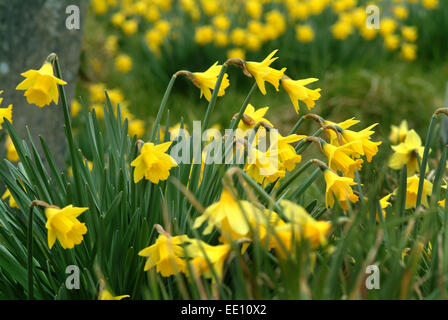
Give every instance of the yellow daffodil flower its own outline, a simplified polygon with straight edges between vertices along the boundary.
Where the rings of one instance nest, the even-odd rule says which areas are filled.
[[[356,195],[354,193],[351,186],[356,185],[352,178],[346,177],[339,177],[336,173],[329,169],[324,170],[324,177],[326,184],[326,192],[325,196],[326,200],[326,207],[331,209],[334,205],[335,199],[339,200],[342,210],[348,210],[348,202],[356,203],[360,198]]]
[[[24,96],[26,97],[29,104],[34,104],[41,107],[48,105],[53,101],[58,104],[59,93],[58,90],[57,85],[64,85],[68,83],[54,76],[52,63],[46,61],[39,70],[29,70],[21,74],[25,79],[16,88],[16,90],[25,90]]]
[[[204,72],[196,72],[192,73],[192,82],[201,90],[200,95],[201,98],[203,94],[207,100],[210,101],[212,95],[211,90],[213,90],[215,86],[217,80],[222,67],[222,65],[218,65],[218,62],[215,62],[209,69]],[[222,80],[221,85],[218,92],[218,96],[222,96],[225,94],[225,90],[229,85],[228,75],[229,74],[225,73]]]
[[[18,207],[17,203],[14,198],[10,192],[11,191],[7,188],[3,195],[2,195],[1,199],[4,200],[5,200],[9,198],[9,202],[8,202],[10,207],[13,208],[19,208],[19,205]]]
[[[191,258],[190,263],[193,270],[197,275],[202,275],[206,278],[214,280],[213,271],[214,271],[218,279],[218,280],[222,279],[224,266],[225,261],[231,250],[231,245],[227,243],[214,246],[208,244],[203,241],[195,239],[192,239],[190,244],[185,247],[187,257]],[[210,268],[210,264],[213,270]]]
[[[399,126],[392,125],[391,127],[391,131],[389,136],[389,140],[394,144],[398,144],[404,142],[409,131],[408,128],[408,124],[406,120],[402,120],[402,121]]]
[[[85,224],[80,222],[77,217],[88,209],[84,207],[73,207],[71,204],[61,209],[50,207],[45,209],[45,213],[47,220],[45,227],[48,229],[48,245],[51,250],[57,238],[64,249],[72,249],[75,245],[79,245],[83,239],[83,235],[87,233],[87,228]]]
[[[304,102],[310,111],[315,105],[315,101],[319,99],[321,95],[320,93],[321,89],[309,89],[304,86],[319,80],[315,78],[311,78],[300,80],[293,80],[284,76],[281,81],[282,86],[288,94],[293,104],[297,114],[299,113],[299,100]]]
[[[275,61],[278,57],[272,58],[278,50],[274,50],[261,62],[256,62],[246,61],[245,63],[246,67],[249,72],[255,79],[257,83],[258,87],[263,95],[266,95],[265,81],[266,81],[273,85],[278,92],[279,82],[283,75],[286,68],[282,68],[281,70],[277,70],[269,67],[271,63]]]
[[[139,156],[131,162],[131,166],[135,166],[134,175],[134,182],[136,183],[144,178],[156,184],[160,181],[167,180],[170,174],[170,169],[178,165],[176,161],[168,154],[166,152],[172,143],[171,141],[157,145],[152,144],[154,143],[145,143],[142,148]]]
[[[423,156],[424,148],[422,144],[421,140],[419,136],[414,130],[410,130],[407,135],[404,141],[398,145],[391,147],[395,152],[392,156],[389,162],[389,167],[395,170],[400,170],[406,163],[407,167],[407,175],[410,176],[414,174],[415,172],[419,172],[419,168],[417,154],[420,158]]]
[[[353,151],[354,145],[358,143],[358,141],[353,142],[340,146],[335,146],[331,144],[327,143],[323,143],[322,149],[324,154],[328,159],[328,166],[332,169],[336,171],[341,171],[345,174],[343,175],[353,178],[356,170],[360,170],[362,167],[363,159],[358,159],[354,160],[348,155],[357,155]]]
[[[417,197],[419,181],[419,178],[416,174],[411,177],[407,177],[407,185],[406,198],[405,209],[409,209],[415,207],[417,202]],[[429,206],[427,197],[431,195],[433,186],[431,182],[426,179],[424,179],[421,204],[428,209]]]
[[[174,237],[167,234],[160,234],[155,243],[152,245],[141,250],[138,255],[148,258],[144,267],[144,271],[147,271],[156,266],[156,271],[160,273],[164,277],[168,277],[177,273],[186,271],[186,261],[183,259],[185,254],[184,249],[181,245],[190,240],[186,235],[174,236]]]

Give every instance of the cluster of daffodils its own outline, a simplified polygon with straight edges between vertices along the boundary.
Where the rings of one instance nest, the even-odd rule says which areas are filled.
[[[106,17],[108,22],[116,31],[105,40],[106,49],[115,57],[115,65],[119,71],[125,73],[132,69],[132,59],[129,53],[120,53],[120,45],[128,37],[138,36],[145,40],[147,48],[158,58],[164,57],[162,53],[174,46],[178,48],[191,39],[199,46],[217,47],[221,52],[225,49],[229,58],[238,58],[245,59],[246,51],[255,52],[275,41],[287,41],[290,46],[292,37],[303,46],[327,41],[332,38],[338,41],[357,41],[362,40],[371,42],[381,37],[381,41],[387,50],[400,51],[400,56],[407,60],[415,60],[417,56],[417,47],[415,43],[418,37],[418,29],[412,23],[410,11],[419,10],[436,10],[440,4],[438,0],[363,1],[359,0],[285,0],[281,1],[265,0],[232,1],[220,0],[129,0],[125,1],[109,0],[91,0],[92,10],[101,18]],[[381,19],[379,28],[370,28],[367,22],[368,14],[365,8],[372,3],[380,7]]]
[[[361,122],[353,118],[337,123],[311,113],[300,116],[300,105],[304,104],[308,110],[314,108],[321,94],[321,88],[311,89],[306,87],[319,79],[313,78],[294,80],[285,74],[286,68],[276,69],[272,65],[277,58],[275,50],[260,62],[231,57],[222,66],[217,62],[203,72],[178,71],[173,76],[159,110],[149,141],[137,140],[137,145],[132,153],[123,155],[124,164],[120,169],[120,181],[142,195],[151,189],[151,201],[163,201],[167,212],[173,204],[165,202],[163,190],[169,179],[182,190],[195,209],[185,213],[186,228],[178,228],[176,219],[170,219],[170,214],[149,211],[151,215],[162,217],[153,224],[159,235],[150,239],[150,243],[138,246],[138,255],[147,259],[143,271],[155,269],[162,277],[184,274],[187,279],[197,282],[200,277],[211,280],[215,285],[224,281],[226,269],[235,253],[251,255],[251,247],[256,243],[267,252],[272,251],[278,261],[294,259],[299,246],[306,246],[313,257],[320,250],[327,250],[333,224],[329,220],[317,218],[296,202],[296,191],[305,191],[294,185],[295,179],[311,165],[316,165],[322,173],[325,183],[322,199],[325,203],[324,211],[329,215],[336,211],[349,215],[354,206],[362,206],[367,199],[363,194],[360,171],[378,154],[382,142],[373,140],[375,123],[360,129],[354,127]],[[160,126],[160,119],[164,112],[167,99],[177,78],[184,77],[200,90],[199,94],[210,102],[204,121],[207,128],[208,117],[218,97],[223,97],[231,84],[227,70],[231,66],[237,67],[255,83],[239,112],[231,118],[230,128],[241,132],[231,137],[230,151],[234,161],[222,172],[223,161],[215,164],[219,185],[206,203],[200,203],[196,198],[192,166],[182,166],[169,151],[185,139],[194,139],[184,132],[184,123],[163,130]],[[432,194],[433,184],[425,178],[429,148],[422,146],[421,137],[404,122],[398,127],[392,126],[390,138],[394,152],[389,161],[389,168],[400,171],[407,178],[404,210],[429,206],[427,197]],[[49,254],[58,246],[67,251],[79,245],[97,228],[84,213],[96,208],[65,203],[63,208],[38,200],[32,200],[29,210],[29,235],[33,237],[32,218],[34,206],[44,208],[44,216],[38,221],[45,221]],[[22,74],[26,78],[16,88],[22,90],[28,102],[41,108],[58,101],[59,91],[63,92],[66,82],[54,75],[54,64],[58,62],[56,55],[51,54],[39,70],[30,70]],[[248,102],[257,87],[262,95],[267,95],[271,85],[277,91],[284,90],[289,97],[299,119],[289,134],[282,136],[266,115],[270,107],[256,108]],[[399,197],[401,188],[378,198],[376,218],[379,223],[385,218],[392,197]],[[320,127],[311,135],[296,134],[304,120],[314,120]],[[298,169],[303,153],[311,144],[321,153],[321,159],[310,159]],[[131,194],[119,208],[136,207],[135,215],[142,214],[140,207],[152,208],[146,202],[134,205],[138,197]],[[99,102],[105,87],[101,85],[90,86],[91,100]],[[9,207],[24,211],[22,200],[19,207],[7,188],[2,200],[9,199]],[[113,296],[109,290],[101,287],[99,298],[120,300],[130,295]],[[119,90],[110,90],[108,96],[114,105],[125,99]],[[12,105],[2,111],[2,120],[12,122]],[[199,184],[204,179],[205,161],[211,155],[204,149]],[[448,115],[448,109],[438,109],[433,116],[428,135],[432,134],[434,118],[439,114]],[[63,101],[63,110],[67,127],[71,126],[67,102]],[[90,111],[100,118],[105,110],[93,104]],[[124,118],[134,121],[124,102],[121,112]],[[15,180],[27,189],[29,183],[22,174]],[[91,170],[97,158],[91,161],[76,153]],[[73,117],[80,112],[81,107],[75,103],[71,112]],[[189,177],[185,187],[176,177]],[[21,161],[11,149],[10,158]],[[208,137],[206,144],[214,141],[214,137]],[[73,145],[71,132],[66,133]],[[106,223],[106,218],[95,224]],[[105,170],[115,165],[111,162]],[[118,113],[118,106],[111,111]],[[439,206],[446,206],[443,199]],[[72,181],[76,184],[76,175]]]

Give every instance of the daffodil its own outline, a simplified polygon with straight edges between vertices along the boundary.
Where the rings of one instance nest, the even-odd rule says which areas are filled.
[[[277,133],[277,143],[279,144],[269,147],[272,149],[277,147],[278,151],[279,159],[288,171],[293,171],[297,163],[301,163],[300,162],[302,158],[301,155],[297,154],[294,147],[290,144],[301,140],[307,136],[294,134],[283,137],[281,134]]]
[[[20,160],[16,149],[10,137],[8,135],[5,142],[5,145],[7,152],[6,156],[9,161],[15,162]]]
[[[346,143],[354,142],[352,145],[352,149],[359,155],[365,155],[368,162],[371,162],[373,156],[378,153],[378,147],[383,142],[374,142],[370,140],[370,136],[376,132],[370,130],[378,124],[376,123],[358,132],[346,129],[342,129],[341,134],[343,142]]]
[[[264,185],[268,183],[273,183],[278,179],[284,177],[286,173],[284,165],[279,158],[279,149],[276,148],[276,146],[272,146],[265,152],[262,151],[250,145],[248,153],[248,160],[244,169],[248,175],[252,178],[257,182]],[[295,163],[301,160],[295,157],[290,164],[292,166],[292,162],[296,161]]]
[[[249,202],[244,200],[238,201],[234,198],[230,191],[224,188],[221,194],[219,201],[209,206],[194,222],[193,228],[199,228],[206,220],[208,224],[202,233],[205,235],[210,234],[215,227],[222,232],[222,240],[226,241],[227,239],[236,240],[248,237],[250,229],[249,222],[247,221],[255,220],[255,216],[263,215],[261,211]]]
[[[395,170],[399,170],[405,165],[407,165],[407,175],[410,176],[419,171],[419,164],[418,157],[423,157],[424,148],[422,144],[421,140],[419,136],[414,130],[410,130],[407,135],[404,141],[398,145],[392,147],[394,153],[391,158],[389,162],[389,167]]]
[[[293,80],[285,76],[284,76],[281,81],[282,86],[288,94],[293,104],[297,114],[299,113],[299,101],[303,101],[310,111],[315,105],[315,101],[319,99],[321,95],[320,93],[321,89],[309,89],[304,86],[319,80],[315,78],[311,78],[300,80]]]
[[[87,232],[87,228],[85,224],[80,222],[77,217],[87,210],[89,209],[85,207],[73,207],[71,204],[61,209],[59,208],[49,207],[45,209],[45,213],[47,220],[45,227],[48,229],[48,245],[51,250],[57,238],[64,249],[72,249],[75,245],[79,245],[83,241],[83,237]]]
[[[10,191],[7,187],[6,190],[0,199],[5,200],[9,198],[9,200],[8,202],[10,207],[13,208],[19,208],[19,205],[18,207],[17,203],[14,198],[10,192]]]
[[[125,54],[121,54],[117,56],[115,60],[115,66],[118,71],[122,73],[128,73],[132,68],[132,58],[129,56]]]
[[[407,177],[407,183],[406,198],[405,209],[409,209],[415,207],[417,202],[417,196],[419,184],[419,178],[416,174],[411,177]],[[421,204],[425,207],[429,207],[428,201],[427,197],[431,195],[433,186],[431,182],[426,179],[424,179]]]
[[[352,178],[346,177],[341,177],[331,170],[327,168],[324,172],[324,177],[326,184],[326,192],[325,196],[326,200],[326,207],[331,208],[334,206],[335,198],[339,201],[342,209],[347,211],[348,207],[348,202],[356,203],[360,199],[353,191],[351,186],[356,185]]]
[[[408,128],[408,124],[406,120],[402,120],[402,121],[399,126],[392,125],[391,127],[391,131],[389,136],[389,140],[394,144],[398,144],[402,142],[404,142],[409,131]]]
[[[386,216],[386,208],[392,205],[389,201],[390,197],[394,194],[390,193],[382,198],[380,200],[381,213],[384,219]],[[376,219],[379,223],[380,219],[378,213],[377,214]]]
[[[331,228],[331,223],[327,221],[317,221],[308,214],[304,208],[290,201],[285,200],[281,200],[280,205],[283,209],[284,215],[288,218],[289,222],[276,225],[273,229],[274,234],[270,236],[270,248],[274,248],[278,255],[282,258],[296,254],[295,253],[295,244],[305,240],[309,241],[311,248],[315,248],[321,245],[325,245],[327,242],[327,237]]]
[[[256,124],[260,122],[264,122],[273,127],[272,123],[267,119],[263,117],[265,116],[265,115],[269,109],[269,107],[265,107],[257,109],[257,110],[249,103],[244,112],[243,119],[239,121],[238,128],[245,132],[248,130],[253,129]]]
[[[4,118],[8,119],[9,122],[12,122],[12,104],[11,104],[6,108],[0,108],[0,130],[2,129],[2,125],[4,121]],[[0,104],[2,103],[3,99],[4,98],[0,97]],[[0,89],[0,96],[3,92],[2,89],[1,91]]]
[[[215,62],[209,69],[204,72],[196,72],[192,73],[192,81],[201,91],[200,96],[201,98],[203,94],[207,100],[210,101],[212,95],[211,90],[215,89],[215,85],[222,67],[221,65],[218,65],[218,62]],[[218,96],[223,96],[225,93],[225,89],[229,86],[229,82],[227,73],[225,73],[222,80],[221,85],[218,92]]]
[[[224,264],[230,252],[231,248],[230,243],[227,243],[214,246],[208,244],[203,241],[195,239],[192,239],[190,244],[185,247],[187,257],[191,258],[190,264],[194,272],[198,275],[202,275],[206,278],[215,280],[213,273],[214,272],[219,281],[223,275]]]
[[[129,298],[131,296],[129,295],[112,296],[114,295],[109,291],[105,289],[103,289],[102,293],[101,291],[101,295],[99,299],[100,300],[121,300],[125,298]]]
[[[356,170],[360,170],[362,167],[363,160],[359,159],[353,160],[349,155],[357,154],[353,152],[353,146],[359,142],[356,141],[345,144],[341,146],[335,146],[331,144],[323,142],[322,150],[324,154],[328,159],[328,166],[332,169],[336,171],[341,171],[345,174],[343,175],[353,178]]]
[[[256,62],[246,61],[245,64],[246,68],[249,72],[255,79],[259,89],[263,95],[266,95],[265,81],[266,81],[273,85],[278,92],[279,82],[283,75],[286,68],[282,68],[281,70],[277,70],[270,67],[271,63],[275,61],[278,57],[272,58],[278,50],[274,50],[261,62]]]
[[[145,272],[151,269],[155,266],[157,271],[165,278],[180,272],[185,272],[186,268],[186,261],[183,259],[185,254],[184,249],[181,245],[182,245],[190,240],[186,235],[174,236],[161,233],[154,244],[141,250],[138,254],[139,255],[147,258],[144,268]]]
[[[134,182],[136,183],[144,178],[156,184],[162,181],[167,180],[170,174],[170,169],[177,166],[177,162],[168,154],[166,152],[172,143],[173,142],[167,142],[162,144],[156,145],[152,143],[145,143],[142,148],[139,156],[131,162],[131,166],[135,166],[134,175]]]
[[[48,105],[53,101],[58,104],[59,93],[58,90],[57,85],[64,85],[68,83],[54,76],[52,63],[46,61],[39,70],[29,70],[21,74],[25,79],[16,88],[16,90],[25,90],[24,96],[26,97],[29,104],[34,104],[41,107]]]

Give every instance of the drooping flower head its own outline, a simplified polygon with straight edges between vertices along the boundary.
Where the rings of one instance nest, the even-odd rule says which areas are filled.
[[[239,121],[238,128],[245,132],[250,129],[254,128],[255,125],[260,122],[264,122],[272,127],[274,126],[272,124],[268,119],[264,118],[265,115],[269,109],[269,107],[265,107],[257,109],[257,110],[249,103],[246,108],[244,112],[243,119]]]
[[[419,164],[418,157],[423,157],[424,148],[422,144],[421,140],[419,136],[414,130],[410,130],[406,136],[405,141],[391,148],[395,151],[391,158],[389,162],[389,167],[395,170],[400,170],[405,164],[407,167],[407,175],[410,176],[419,171]]]
[[[278,50],[274,50],[261,62],[245,61],[245,67],[249,72],[255,79],[259,89],[263,95],[266,95],[265,81],[266,81],[273,85],[278,92],[279,82],[283,75],[286,68],[279,70],[269,67],[278,57],[272,58]]]
[[[326,202],[326,207],[331,208],[334,206],[335,198],[339,201],[342,209],[347,211],[348,207],[348,202],[356,203],[360,199],[353,191],[351,186],[356,185],[352,178],[346,177],[341,177],[330,169],[326,169],[324,172],[324,177],[326,184],[326,196],[325,194]]]
[[[391,131],[389,136],[389,140],[394,144],[398,144],[404,142],[409,131],[408,129],[408,125],[406,120],[403,120],[400,124],[399,126],[392,125],[391,127]]]
[[[134,175],[134,182],[136,183],[144,178],[156,184],[162,181],[167,180],[170,174],[170,169],[177,166],[177,162],[168,154],[166,152],[172,143],[172,141],[161,144],[155,145],[152,143],[145,143],[142,148],[139,156],[131,162],[131,166],[135,166]]]
[[[206,278],[215,280],[213,273],[214,272],[219,280],[222,279],[225,260],[229,254],[232,246],[228,243],[226,243],[214,246],[210,245],[203,241],[195,239],[192,239],[190,244],[186,246],[185,250],[187,258],[191,258],[190,263],[193,270],[198,276],[202,275]]]
[[[294,170],[296,164],[300,162],[302,158],[301,155],[297,154],[295,148],[290,144],[301,140],[307,136],[294,134],[283,137],[280,133],[277,133],[277,137],[278,145],[276,146],[271,145],[270,148],[272,149],[276,147],[278,148],[278,153],[279,159],[287,170],[290,171]]]
[[[351,130],[346,129],[342,129],[341,132],[342,139],[344,143],[348,143],[353,142],[352,149],[359,155],[366,156],[367,161],[371,163],[372,157],[378,153],[378,147],[383,142],[377,142],[371,141],[370,136],[376,132],[370,130],[378,124],[376,123],[358,132]]]
[[[349,157],[357,154],[353,152],[353,145],[358,142],[353,142],[345,144],[341,146],[335,146],[331,144],[323,142],[322,150],[324,154],[328,159],[328,166],[332,169],[336,171],[341,171],[345,174],[343,175],[353,178],[356,170],[360,170],[362,167],[363,159],[358,159],[355,160]]]
[[[54,76],[52,63],[46,61],[39,70],[29,70],[21,74],[25,79],[16,88],[16,90],[25,90],[24,96],[26,97],[29,104],[34,104],[39,107],[43,107],[50,104],[53,100],[55,104],[58,104],[59,93],[58,90],[57,85],[64,85],[68,83]]]
[[[283,87],[288,94],[297,114],[299,114],[299,101],[303,101],[310,111],[315,105],[315,101],[319,99],[321,95],[320,93],[321,89],[309,89],[304,86],[319,80],[315,78],[311,78],[300,80],[293,80],[285,76],[282,77],[281,83]]]
[[[204,72],[196,72],[192,73],[192,81],[194,85],[198,87],[201,91],[200,96],[204,95],[207,100],[210,101],[212,95],[211,90],[215,89],[215,85],[222,67],[222,65],[218,65],[218,62],[215,62],[211,67]],[[225,93],[225,89],[229,86],[229,82],[228,75],[229,74],[225,73],[223,78],[218,92],[218,96],[223,96]]]
[[[407,178],[407,183],[406,198],[405,209],[409,209],[415,207],[417,202],[417,198],[419,183],[419,176],[415,175]],[[424,179],[421,204],[428,209],[429,206],[427,197],[431,195],[433,186],[431,182],[426,179]]]
[[[250,229],[249,223],[252,221],[257,221],[256,216],[262,215],[261,211],[249,202],[244,200],[237,201],[230,192],[225,187],[221,194],[220,200],[206,208],[202,215],[197,218],[194,223],[193,228],[199,228],[207,220],[208,225],[203,232],[204,235],[210,234],[215,227],[222,232],[222,241],[235,240],[248,237]]]
[[[156,266],[156,271],[160,273],[164,277],[168,277],[174,274],[186,271],[186,261],[183,259],[185,255],[184,248],[181,246],[190,240],[186,235],[173,236],[163,231],[159,236],[154,244],[141,250],[138,255],[148,258],[144,267],[144,271],[147,271]]]
[[[89,209],[85,207],[73,207],[73,205],[69,205],[61,209],[59,208],[49,207],[45,209],[45,213],[47,220],[45,227],[48,229],[48,245],[51,250],[57,238],[64,249],[72,249],[75,245],[79,245],[83,240],[83,235],[87,233],[87,228],[85,224],[80,222],[77,217],[87,210]]]

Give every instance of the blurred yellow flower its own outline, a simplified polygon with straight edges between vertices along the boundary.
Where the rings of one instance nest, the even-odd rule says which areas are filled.
[[[403,43],[402,47],[401,48],[401,56],[405,59],[410,61],[414,61],[417,57],[417,47],[415,44],[407,43]]]
[[[202,275],[206,278],[210,279],[215,280],[213,274],[211,266],[219,281],[222,278],[223,274],[224,263],[231,250],[231,245],[227,243],[214,246],[210,245],[203,241],[195,239],[192,239],[190,244],[186,246],[186,256],[191,258],[190,263],[194,272],[199,276]]]
[[[421,158],[423,155],[424,148],[422,144],[421,140],[419,136],[414,130],[410,130],[407,134],[404,141],[398,145],[392,147],[394,153],[391,158],[389,162],[389,167],[395,170],[400,170],[406,163],[407,167],[407,175],[410,176],[419,171],[418,159],[417,156]]]
[[[308,43],[314,40],[315,35],[313,29],[308,25],[298,25],[296,28],[296,37],[300,42],[304,43]]]
[[[353,28],[351,24],[346,21],[340,20],[334,24],[331,28],[332,33],[335,38],[339,40],[344,40],[353,32]]]
[[[246,11],[249,16],[254,19],[259,19],[263,11],[263,6],[261,2],[262,1],[254,0],[250,0],[246,2]]]
[[[423,7],[429,10],[431,10],[436,9],[439,5],[439,0],[422,0]]]
[[[409,209],[415,207],[417,202],[417,197],[419,182],[419,178],[416,174],[411,177],[407,177],[407,185],[406,198],[405,209]],[[428,201],[427,197],[431,195],[433,186],[431,182],[426,179],[424,179],[423,187],[421,204],[425,207],[429,207]]]
[[[122,73],[126,73],[130,71],[132,68],[132,61],[131,57],[125,54],[121,54],[115,58],[115,65],[116,69]]]
[[[404,20],[409,16],[409,12],[407,8],[405,6],[401,5],[398,5],[393,8],[393,13],[397,19]]]
[[[145,131],[145,123],[143,120],[137,119],[131,119],[129,122],[129,132],[130,136],[134,136],[135,135],[140,138],[144,135]]]
[[[167,142],[155,146],[153,143],[145,143],[142,148],[139,156],[131,162],[131,166],[135,167],[134,172],[134,182],[136,183],[144,178],[151,181],[152,183],[157,184],[161,181],[167,180],[170,174],[170,169],[178,165],[176,161],[168,154],[166,153],[172,142]]]
[[[48,229],[48,245],[51,250],[57,238],[64,249],[72,249],[75,245],[79,245],[83,241],[83,237],[87,232],[87,227],[76,218],[89,208],[83,207],[73,207],[71,204],[61,209],[59,208],[49,207],[45,209],[45,213],[47,220],[45,227]]]
[[[386,48],[392,51],[397,49],[398,48],[400,43],[400,39],[398,35],[393,34],[389,34],[384,37],[384,41]]]
[[[395,31],[397,27],[397,23],[393,18],[387,17],[380,21],[380,31],[383,36],[391,35]]]
[[[374,142],[370,140],[370,136],[375,133],[372,129],[379,123],[376,123],[358,132],[352,131],[353,130],[342,129],[341,133],[343,142],[348,143],[354,142],[350,147],[355,151],[357,155],[365,155],[368,162],[371,162],[373,156],[375,156],[378,152],[378,147],[383,142]]]
[[[218,15],[214,17],[212,21],[213,21],[213,25],[218,29],[226,31],[230,26],[230,22],[229,18],[224,15]]]
[[[401,31],[402,35],[405,40],[410,42],[414,42],[417,40],[418,36],[418,32],[416,27],[412,26],[403,26],[401,29]]]
[[[197,27],[195,31],[195,42],[199,44],[200,45],[205,45],[213,41],[214,36],[214,32],[212,27],[207,25],[205,26]]]
[[[25,90],[24,96],[26,97],[29,104],[34,104],[41,107],[48,105],[53,101],[58,104],[59,93],[58,90],[57,85],[64,85],[68,83],[54,76],[53,71],[53,65],[49,62],[45,62],[39,70],[30,70],[23,73],[21,75],[26,78],[16,88],[16,90]]]
[[[403,120],[398,127],[393,125],[391,127],[390,132],[389,139],[393,144],[397,144],[404,141],[409,132],[408,127],[408,122],[405,120]]]
[[[240,28],[237,28],[233,29],[230,36],[231,38],[232,43],[237,46],[241,46],[245,44],[246,38],[246,33],[244,29]]]
[[[247,69],[254,77],[257,83],[258,87],[263,95],[266,95],[265,82],[266,81],[273,85],[278,92],[279,82],[283,75],[286,68],[282,68],[281,70],[277,70],[270,67],[270,64],[275,61],[278,57],[272,58],[278,50],[274,50],[261,62],[256,62],[246,61],[245,64]]]
[[[138,29],[138,23],[136,20],[132,19],[133,20],[128,20],[122,23],[121,27],[123,31],[126,35],[130,36],[136,33]]]
[[[239,58],[243,60],[247,59],[246,58],[245,52],[243,49],[239,48],[232,48],[234,49],[229,49],[227,52],[227,57],[228,59],[233,58]]]
[[[82,109],[82,107],[80,103],[75,99],[72,100],[71,109],[70,108],[72,117],[76,117]]]

